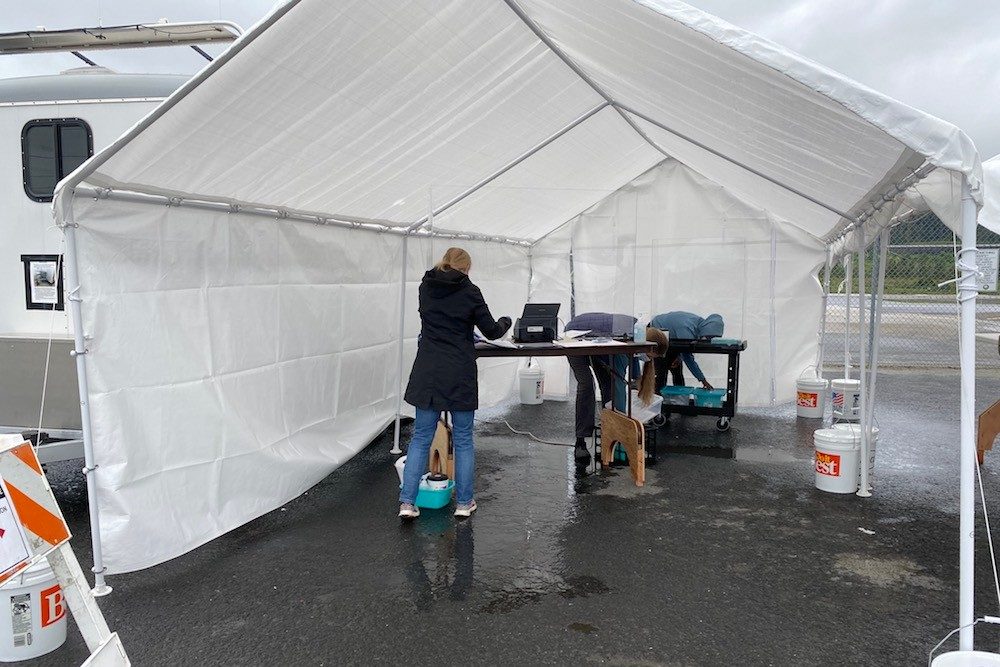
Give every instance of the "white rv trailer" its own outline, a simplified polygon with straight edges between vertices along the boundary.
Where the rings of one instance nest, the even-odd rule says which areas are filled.
[[[0,34],[0,55],[60,51],[71,52],[89,65],[51,75],[0,79],[0,286],[0,431],[35,435],[41,415],[43,437],[38,453],[42,463],[83,457],[76,366],[70,354],[73,347],[69,309],[65,307],[61,276],[62,233],[53,226],[51,203],[54,186],[86,159],[114,141],[190,78],[186,75],[117,73],[97,65],[80,51],[115,48],[188,45],[210,59],[196,44],[234,41],[243,31],[229,22],[145,24],[141,25]],[[40,415],[43,383],[46,399]]]

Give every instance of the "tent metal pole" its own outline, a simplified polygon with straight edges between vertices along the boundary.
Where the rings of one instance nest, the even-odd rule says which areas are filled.
[[[975,474],[977,462],[975,446],[975,339],[976,305],[978,291],[976,257],[977,210],[967,177],[963,175],[961,197],[962,245],[957,262],[962,274],[959,282],[960,324],[961,411],[960,416],[960,584],[959,602],[960,650],[969,651],[973,650],[974,590]]]
[[[776,312],[775,302],[776,296],[777,250],[777,232],[775,226],[771,224],[770,247],[769,294],[770,359],[769,365],[770,379],[770,405],[774,405],[776,401],[776,382],[777,348],[776,335],[777,331]]]
[[[408,232],[416,231],[429,221],[435,216],[439,215],[473,194],[564,135],[610,105],[610,102],[603,102],[577,118],[570,123],[506,164],[502,167],[464,191],[446,202],[436,209],[432,209],[429,213],[412,224],[407,228]]]
[[[864,301],[865,293],[867,242],[866,230],[862,227],[859,231],[860,239],[858,254],[859,332],[860,361],[859,368],[860,390],[860,424],[861,428],[860,479],[857,493],[858,497],[869,497],[871,494],[868,487],[869,425],[866,419],[869,399],[867,366],[868,358],[868,338],[863,329],[865,322],[865,305]]]
[[[873,348],[874,344],[874,319],[876,311],[878,289],[877,288],[877,283],[880,274],[882,254],[881,251],[881,234],[879,229],[873,248],[873,266],[869,282],[870,289],[869,300],[869,315],[868,344],[870,352]]]
[[[846,305],[845,316],[844,362],[844,379],[850,379],[850,346],[851,324],[851,311],[852,285],[852,263],[850,253],[846,253],[843,260],[845,279]]]
[[[879,236],[878,271],[873,293],[877,297],[873,303],[871,317],[871,327],[870,346],[871,352],[869,392],[866,419],[865,423],[869,433],[869,456],[867,461],[861,461],[862,466],[867,465],[868,471],[868,487],[873,488],[874,468],[876,454],[873,429],[874,423],[875,391],[877,384],[881,330],[885,288],[885,277],[887,266],[887,254],[891,230],[887,227],[882,229]]]
[[[394,427],[393,447],[390,451],[391,454],[401,454],[400,439],[402,400],[402,378],[404,358],[404,334],[406,291],[406,277],[408,258],[408,243],[409,235],[403,235],[401,247],[401,266],[399,312],[399,326],[398,330],[399,340],[397,354],[396,390],[397,395],[396,412]]]
[[[97,483],[95,478],[97,467],[94,452],[86,358],[87,353],[82,316],[80,290],[78,253],[75,233],[77,226],[72,219],[65,220],[63,229],[66,241],[66,251],[65,272],[67,301],[69,305],[73,325],[74,345],[72,353],[75,359],[78,379],[78,386],[81,414],[81,425],[85,464],[83,469],[87,483],[88,505],[94,565],[92,571],[95,576],[95,583],[92,591],[95,596],[102,596],[111,593],[112,588],[106,584],[104,576],[105,568],[103,560]]]
[[[819,342],[816,361],[816,376],[821,378],[823,375],[824,349],[826,339],[828,316],[828,305],[829,299],[831,278],[832,248],[828,246],[827,251],[827,256],[824,269],[821,325],[819,333]]]

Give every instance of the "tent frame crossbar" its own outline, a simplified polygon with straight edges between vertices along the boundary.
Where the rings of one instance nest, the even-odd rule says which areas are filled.
[[[406,227],[350,216],[309,213],[281,208],[270,208],[259,205],[218,201],[203,198],[191,199],[159,194],[143,193],[99,187],[78,186],[73,190],[76,196],[91,196],[97,199],[109,199],[150,204],[194,208],[219,212],[226,212],[281,220],[285,219],[315,224],[367,230],[371,232],[393,234],[402,236],[415,235],[439,238],[472,240],[528,247],[533,243],[530,239],[506,237],[467,232],[449,232],[436,229],[408,231]]]

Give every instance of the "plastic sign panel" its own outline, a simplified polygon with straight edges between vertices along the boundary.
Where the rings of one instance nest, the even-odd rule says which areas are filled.
[[[1000,249],[992,248],[994,249],[981,249],[977,250],[977,265],[979,273],[979,287],[980,291],[997,291],[998,275],[998,268],[1000,268]]]
[[[27,566],[32,557],[27,544],[27,539],[21,527],[5,493],[0,490],[0,581],[4,581],[14,574]]]
[[[17,572],[38,561],[54,549],[68,541],[71,534],[47,482],[32,445],[25,441],[0,451],[0,490],[4,496],[0,503],[0,530],[4,531],[0,538],[0,552],[4,559],[0,566],[6,568],[0,574],[0,583],[7,580]],[[26,556],[17,563],[12,562],[23,556],[26,551]],[[3,544],[10,537],[10,545]]]

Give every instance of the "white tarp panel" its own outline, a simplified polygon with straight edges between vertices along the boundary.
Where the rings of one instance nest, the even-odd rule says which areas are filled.
[[[429,189],[440,202],[448,200],[604,101],[562,63],[502,3],[428,0],[387,3],[302,1],[212,77],[212,85],[199,86],[105,165],[92,182],[131,189],[193,193],[247,202],[280,204],[284,208],[387,220],[405,225],[426,214]]]
[[[502,229],[505,235],[517,238],[537,238],[552,229],[553,225],[566,221],[612,193],[663,159],[663,155],[641,137],[612,108],[605,108],[485,187],[434,219],[435,228],[490,234]]]
[[[676,133],[667,152],[691,166],[727,158],[763,175],[755,176],[741,166],[705,174],[741,193],[754,192],[761,177],[777,180],[795,194],[783,197],[781,216],[822,239],[843,223],[839,212],[857,213],[926,160],[947,170],[968,175],[978,197],[981,170],[972,142],[953,126],[887,98],[769,42],[673,0],[498,0],[482,2],[413,0],[391,4],[302,0],[285,5],[281,18],[209,67],[205,84],[180,91],[151,124],[137,129],[130,140],[86,178],[91,184],[144,192],[263,205],[291,210],[406,225],[426,216],[429,202],[448,202],[494,175],[604,103],[612,102]],[[573,161],[582,180],[605,178],[611,190],[622,176],[649,168],[650,153],[627,142],[610,165],[592,166],[621,127],[597,128],[604,120],[595,116],[575,138],[568,137],[537,161],[519,163],[504,175],[509,184],[559,178],[567,161]],[[545,218],[552,211],[581,210],[595,203],[593,185],[572,191],[563,187],[559,196],[515,197],[518,223],[493,215],[454,214],[451,219],[464,231],[504,224],[537,239],[566,220]],[[588,144],[579,138],[601,130],[602,137]],[[490,190],[479,198],[487,210]]]
[[[983,163],[984,181],[984,204],[979,216],[979,224],[996,233],[1000,233],[1000,156],[995,156]]]
[[[746,406],[761,406],[793,399],[796,377],[815,360],[822,294],[815,272],[825,259],[825,246],[815,239],[742,200],[672,159],[648,172],[535,247],[532,300],[569,300],[571,251],[576,312],[601,311],[652,315],[673,310],[685,310],[701,314],[720,313],[726,322],[726,336],[747,339],[750,345],[741,358],[740,404]],[[724,356],[700,355],[699,362],[713,384],[723,387],[726,375]]]
[[[173,558],[298,496],[364,447],[394,416],[401,236],[180,207],[151,206],[142,203],[79,199],[74,206],[79,252],[88,259],[81,272],[85,332],[90,339],[88,361],[104,552],[110,574],[135,570]],[[467,242],[475,262],[474,275],[491,304],[508,312],[525,300],[528,274],[525,248]],[[514,364],[485,364],[485,401],[506,397],[513,383]],[[411,254],[413,280],[427,267],[423,258]]]

